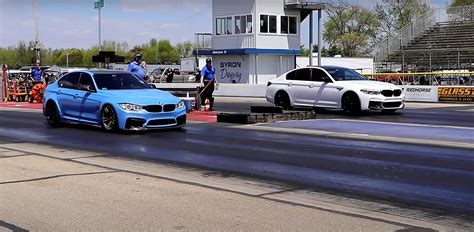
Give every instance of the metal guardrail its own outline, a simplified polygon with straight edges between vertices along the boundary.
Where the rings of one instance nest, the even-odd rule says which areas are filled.
[[[474,5],[470,5],[470,6],[439,8],[430,9],[423,14],[415,16],[412,20],[412,22],[393,35],[386,38],[376,45],[376,49],[374,52],[375,58],[375,62],[384,62],[391,54],[405,46],[411,41],[422,34],[429,29],[433,27],[438,23],[445,22],[458,22],[470,20],[474,20]]]
[[[398,85],[417,85],[448,86],[474,86],[474,72],[420,72],[416,73],[384,73],[364,74],[368,79],[373,80],[385,82],[389,82]]]
[[[325,0],[285,0],[285,4],[313,4],[326,3],[329,1]]]
[[[197,33],[195,34],[194,49],[208,49],[212,48],[212,33]]]

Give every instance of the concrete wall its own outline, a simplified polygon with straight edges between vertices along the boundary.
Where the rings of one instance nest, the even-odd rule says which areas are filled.
[[[176,69],[180,69],[180,65],[163,65],[151,64],[147,64],[147,71],[150,72],[151,72],[158,68],[162,69],[171,68]],[[113,64],[112,67],[113,69],[118,70],[125,70],[125,72],[128,68],[129,64]]]
[[[269,80],[273,79],[286,72],[294,68],[294,56],[285,55],[281,56],[282,55],[258,55],[258,67],[257,84],[266,84]]]
[[[322,57],[321,61],[322,65],[329,65],[340,66],[349,68],[354,69],[358,71],[363,71],[361,72],[365,74],[368,73],[373,73],[374,71],[374,63],[373,58],[350,58],[344,57],[340,58],[332,57]],[[297,67],[307,67],[309,64],[309,57],[303,57],[299,56],[301,57],[297,57]],[[317,57],[313,57],[313,65],[317,65]]]
[[[237,84],[221,83],[218,89],[214,91],[214,96],[240,97],[265,97],[266,91],[266,84],[252,85],[254,84]],[[154,85],[160,88],[187,88],[192,89],[196,88],[196,83],[157,83]]]

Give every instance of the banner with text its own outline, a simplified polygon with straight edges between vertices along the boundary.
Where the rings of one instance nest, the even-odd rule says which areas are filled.
[[[440,102],[474,102],[474,87],[472,86],[461,86],[457,87],[439,87],[438,92],[438,97]]]
[[[223,83],[248,83],[249,79],[249,65],[248,56],[237,56],[214,56],[214,65],[216,70],[216,74],[219,81]]]
[[[405,93],[406,99],[406,101],[413,101],[418,102],[416,101],[423,102],[437,102],[438,100],[438,87],[436,86],[404,86],[402,87]]]

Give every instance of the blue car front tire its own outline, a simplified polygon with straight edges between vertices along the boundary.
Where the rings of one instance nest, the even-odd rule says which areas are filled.
[[[104,130],[109,132],[118,130],[119,126],[119,123],[116,111],[112,105],[104,105],[104,106],[101,111],[101,126]]]

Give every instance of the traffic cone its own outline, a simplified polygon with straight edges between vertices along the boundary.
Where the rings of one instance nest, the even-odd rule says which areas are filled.
[[[208,98],[206,98],[205,103],[205,111],[210,111],[210,102]]]

